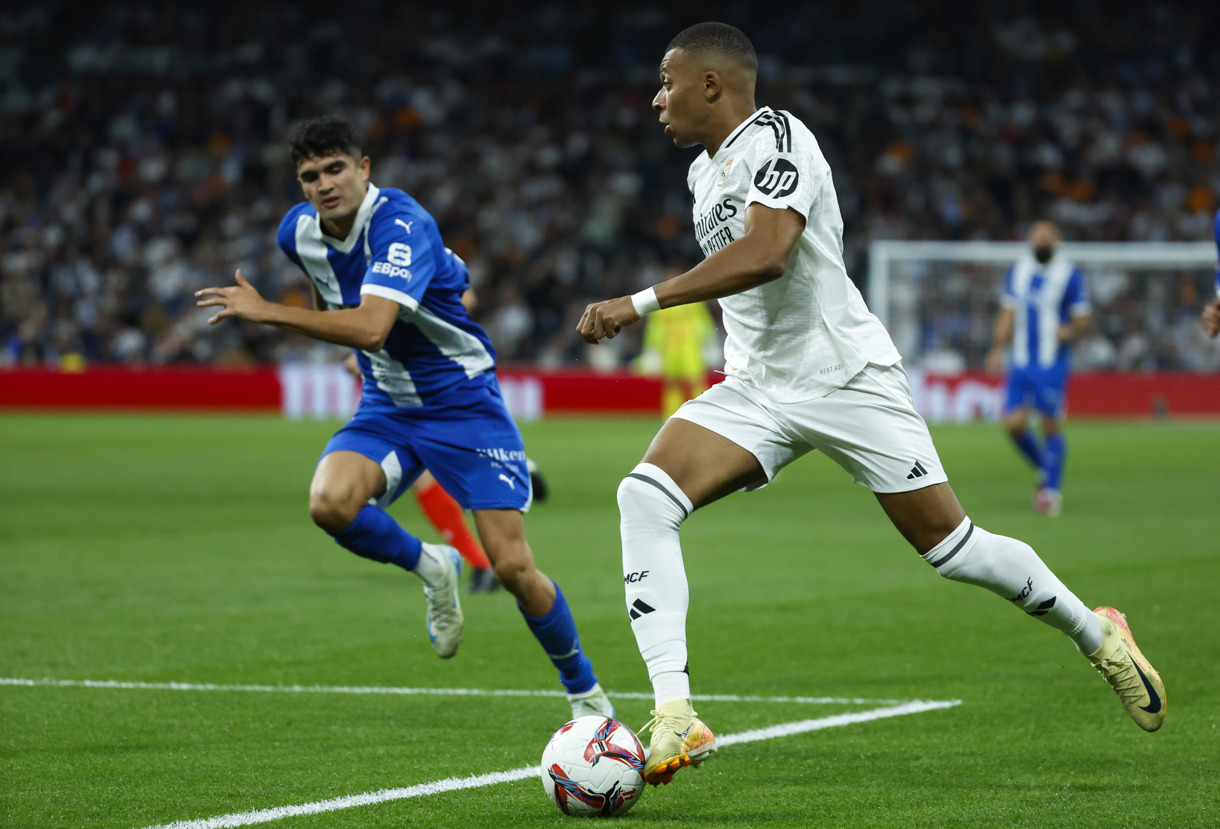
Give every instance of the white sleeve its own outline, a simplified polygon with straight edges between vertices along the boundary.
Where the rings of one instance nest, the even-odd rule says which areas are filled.
[[[746,155],[746,159],[752,178],[745,204],[757,203],[777,209],[791,208],[807,220],[829,173],[829,167],[812,137],[777,127],[770,131],[760,131],[754,136]]]

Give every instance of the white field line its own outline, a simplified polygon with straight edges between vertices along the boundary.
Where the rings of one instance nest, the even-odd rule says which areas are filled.
[[[430,695],[453,696],[530,697],[563,697],[565,692],[557,690],[540,690],[382,687],[277,685],[228,685],[172,682],[162,683],[101,680],[71,680],[0,677],[0,686],[11,686],[143,690],[255,692],[260,693],[307,693],[373,695]],[[906,701],[886,699],[789,696],[725,695],[694,695],[694,701],[820,704],[900,705]],[[610,697],[626,699],[653,699],[653,693],[610,691]]]
[[[512,770],[462,778],[451,778],[409,787],[384,790],[304,804],[285,806],[202,819],[183,821],[156,826],[148,829],[230,829],[269,822],[293,816],[317,814],[452,791],[476,788],[535,777],[540,773],[537,764]],[[913,701],[894,706],[784,724],[719,737],[716,742],[723,746],[779,738],[822,729],[952,707],[961,704],[960,700],[944,701]]]

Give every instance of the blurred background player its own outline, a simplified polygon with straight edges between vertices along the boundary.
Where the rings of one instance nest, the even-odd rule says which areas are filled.
[[[1005,278],[1000,311],[995,322],[992,346],[986,358],[988,370],[1002,371],[1005,347],[1011,346],[1004,409],[1003,425],[1023,457],[1036,469],[1038,478],[1032,507],[1042,514],[1053,516],[1060,512],[1063,469],[1067,452],[1063,427],[1072,345],[1088,328],[1092,315],[1082,271],[1055,250],[1062,238],[1055,224],[1040,220],[1032,225],[1028,239],[1031,249],[1009,269]],[[1040,416],[1041,440],[1029,427],[1030,414],[1036,410]]]
[[[229,317],[281,327],[326,342],[354,348],[364,379],[360,408],[327,444],[310,485],[309,508],[314,522],[344,548],[363,557],[414,572],[424,583],[427,634],[438,656],[454,657],[462,639],[464,621],[458,597],[459,555],[452,547],[424,543],[401,527],[385,510],[426,468],[462,504],[471,509],[483,545],[500,581],[515,598],[528,626],[560,674],[574,716],[614,713],[582,648],[572,614],[558,585],[538,570],[524,532],[523,514],[531,504],[531,490],[522,438],[502,399],[495,371],[496,353],[484,330],[471,320],[460,298],[470,283],[463,261],[444,246],[433,217],[403,190],[377,188],[368,180],[372,161],[361,152],[351,123],[337,118],[319,118],[300,125],[291,144],[291,155],[306,201],[291,208],[281,222],[278,240],[286,255],[304,271],[325,303],[324,310],[296,307],[265,301],[238,269],[235,286],[206,288],[196,292],[197,306],[217,308],[210,325]]]
[[[1202,313],[1201,319],[1205,332],[1211,337],[1215,338],[1220,331],[1220,263],[1218,263],[1216,278],[1216,298],[1206,305]],[[1220,257],[1220,211],[1217,211],[1214,223],[1214,235],[1217,247],[1218,257]]]
[[[666,309],[651,315],[646,322],[638,365],[643,374],[662,378],[662,415],[668,419],[685,401],[698,396],[707,388],[708,351],[716,342],[715,326],[706,303],[692,303]],[[683,272],[681,268],[670,268],[665,271],[665,278],[671,278]]]

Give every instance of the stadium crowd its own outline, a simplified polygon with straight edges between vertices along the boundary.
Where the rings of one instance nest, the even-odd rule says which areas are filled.
[[[375,184],[407,189],[436,216],[444,237],[468,263],[479,299],[478,314],[504,359],[554,365],[588,357],[573,327],[586,302],[652,285],[667,264],[697,261],[682,164],[649,108],[666,39],[681,26],[713,15],[748,31],[762,57],[759,102],[794,111],[813,129],[832,168],[844,217],[848,272],[861,281],[871,239],[1019,239],[1033,218],[1053,218],[1070,241],[1208,240],[1220,190],[1220,12],[1212,2],[1151,2],[1143,4],[865,0],[771,6],[763,4],[502,4],[483,1],[432,7],[353,0],[338,11],[311,13],[306,6],[257,2],[211,6],[46,3],[0,10],[0,345],[0,365],[98,362],[239,364],[334,356],[304,338],[246,324],[208,329],[191,292],[229,277],[239,264],[261,291],[282,301],[309,303],[309,284],[275,246],[275,229],[286,208],[300,199],[284,140],[295,121],[327,112],[347,115],[364,132]],[[1141,367],[1191,367],[1177,340],[1151,341]],[[1098,330],[1117,354],[1130,330]]]

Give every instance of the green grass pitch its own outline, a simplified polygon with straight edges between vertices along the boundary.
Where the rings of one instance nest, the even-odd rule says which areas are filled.
[[[284,827],[568,826],[533,778],[431,794],[425,784],[529,767],[568,710],[560,696],[287,692],[286,686],[557,691],[559,682],[506,594],[466,597],[467,636],[455,660],[436,660],[423,634],[423,597],[414,576],[348,555],[310,524],[305,497],[316,456],[335,425],[256,417],[8,415],[0,418],[0,820],[5,827],[149,827],[424,785],[417,796],[272,821]],[[976,523],[1027,540],[1087,603],[1117,605],[1168,685],[1169,717],[1161,733],[1145,734],[1130,721],[1111,692],[1065,638],[984,591],[940,579],[905,546],[868,493],[822,456],[805,457],[762,492],[736,495],[693,516],[682,532],[692,594],[689,636],[695,693],[763,698],[701,701],[699,712],[720,735],[877,708],[879,703],[783,703],[768,698],[799,696],[888,700],[961,700],[960,706],[724,747],[715,761],[645,795],[623,821],[631,826],[1132,826],[1220,826],[1220,652],[1216,645],[1220,479],[1214,462],[1220,427],[1213,423],[1072,423],[1063,515],[1049,520],[1029,510],[1031,477],[996,426],[942,427],[933,431],[957,493]],[[615,491],[658,427],[654,420],[550,419],[525,426],[526,446],[548,475],[553,495],[529,514],[527,529],[541,567],[563,585],[603,684],[615,696],[621,718],[636,729],[649,717],[648,684],[623,608]],[[435,541],[409,497],[392,509],[404,524]],[[11,680],[106,681],[155,687],[16,684]]]

